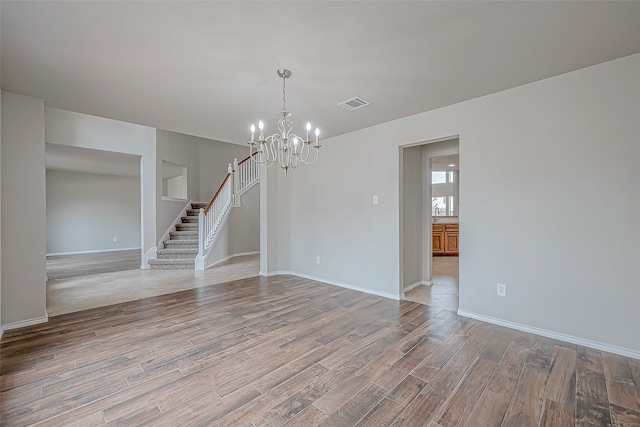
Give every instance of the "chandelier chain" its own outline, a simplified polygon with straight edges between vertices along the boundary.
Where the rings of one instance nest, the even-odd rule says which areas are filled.
[[[283,111],[286,111],[286,92],[285,88],[286,82],[286,77],[283,77]]]

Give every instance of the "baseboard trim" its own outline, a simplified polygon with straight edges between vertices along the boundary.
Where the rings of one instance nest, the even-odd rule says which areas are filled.
[[[99,250],[82,251],[74,252],[65,252],[51,253],[47,253],[46,256],[72,255],[85,254],[93,253],[110,252],[124,251],[133,250],[141,250],[141,247],[132,247],[130,248],[109,249]]]
[[[17,329],[29,326],[31,326],[48,322],[48,314],[45,310],[45,315],[42,317],[30,319],[9,323],[2,326],[2,332],[10,330]]]
[[[514,322],[507,321],[489,316],[486,316],[475,313],[462,310],[457,310],[460,316],[471,318],[485,322],[526,332],[579,345],[628,357],[636,359],[640,359],[640,351],[618,346],[581,338],[549,330],[534,327]]]
[[[395,300],[400,300],[400,295],[370,289],[335,281],[330,280],[293,271],[278,271],[268,272],[260,271],[259,274],[266,277],[278,275],[291,275],[303,278],[320,282],[327,284],[361,292]]]
[[[403,294],[412,290],[418,287],[419,286],[424,284],[421,280],[420,282],[416,282],[403,288]]]
[[[157,259],[157,247],[152,247],[145,253],[142,259],[141,268],[142,269],[150,269],[149,262],[149,260],[153,259]]]
[[[259,254],[259,251],[255,251],[253,252],[249,252],[236,254],[230,255],[222,259],[217,261],[213,264],[210,266],[206,269],[214,267],[219,264],[223,262],[231,259],[236,257],[252,255]]]
[[[277,271],[267,272],[260,270],[259,273],[260,276],[268,277],[280,275],[296,275],[290,271]]]

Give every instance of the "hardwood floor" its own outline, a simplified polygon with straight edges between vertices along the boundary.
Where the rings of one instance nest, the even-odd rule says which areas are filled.
[[[292,276],[250,278],[53,317],[48,324],[4,332],[0,352],[0,423],[4,426],[46,425],[207,426],[463,426],[628,426],[640,424],[640,361],[463,318],[451,311],[407,301],[395,301]]]
[[[96,274],[140,269],[141,261],[141,249],[135,249],[133,250],[128,250],[67,255],[47,255],[46,266],[47,279],[60,279],[91,275]]]

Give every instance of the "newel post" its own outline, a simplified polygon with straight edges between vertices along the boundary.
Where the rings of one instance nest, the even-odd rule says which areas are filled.
[[[234,177],[233,186],[233,194],[234,196],[233,201],[235,201],[235,197],[239,191],[241,182],[240,184],[239,174],[239,170],[238,159],[234,157],[233,168],[233,173]]]
[[[198,253],[195,259],[195,270],[204,270],[204,249],[205,227],[205,216],[204,211],[202,208],[199,210],[199,214],[198,241]]]
[[[204,244],[205,222],[205,218],[204,209],[201,208],[199,212],[198,245],[199,253],[200,255],[204,254]]]

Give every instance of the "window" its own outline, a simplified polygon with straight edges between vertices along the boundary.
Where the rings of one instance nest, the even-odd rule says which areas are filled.
[[[447,181],[447,172],[443,171],[432,171],[432,184],[439,184],[446,183]]]
[[[457,171],[432,171],[432,216],[457,216],[456,199]]]

